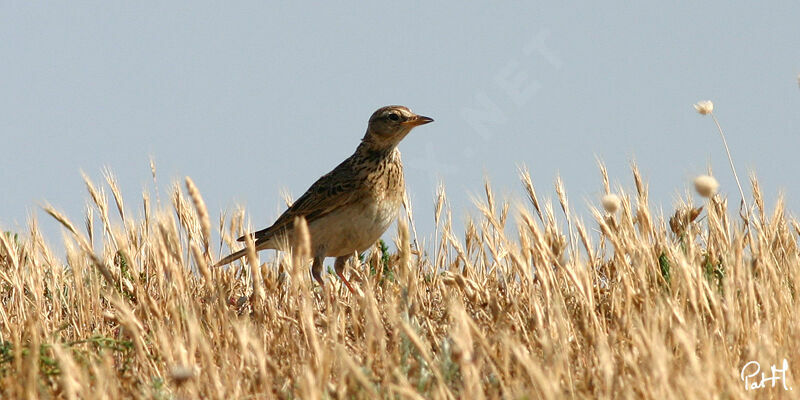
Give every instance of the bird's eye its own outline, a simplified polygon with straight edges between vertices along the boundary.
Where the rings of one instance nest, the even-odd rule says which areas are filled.
[[[392,121],[398,121],[400,120],[400,116],[399,115],[395,113],[392,113],[388,115],[387,118]]]

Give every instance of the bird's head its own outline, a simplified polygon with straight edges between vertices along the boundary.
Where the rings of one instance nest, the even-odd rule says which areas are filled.
[[[418,115],[414,113],[406,107],[394,105],[380,108],[372,114],[369,120],[367,131],[363,140],[379,147],[392,147],[397,145],[414,127],[432,122],[432,118]]]

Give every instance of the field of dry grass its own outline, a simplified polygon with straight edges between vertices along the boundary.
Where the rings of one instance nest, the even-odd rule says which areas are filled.
[[[188,178],[186,188],[175,185],[169,205],[158,209],[145,193],[142,219],[133,219],[111,174],[102,187],[86,180],[92,202],[80,225],[52,208],[46,210],[66,228],[65,259],[53,255],[33,223],[28,233],[0,236],[0,398],[197,398],[236,399],[277,398],[714,398],[793,397],[782,385],[746,391],[739,372],[748,361],[759,361],[763,371],[785,359],[792,367],[800,365],[796,288],[800,286],[799,224],[786,214],[780,201],[768,214],[756,180],[752,179],[753,215],[740,215],[739,207],[730,207],[724,192],[693,206],[689,198],[670,215],[656,215],[648,203],[647,185],[633,167],[636,193],[615,192],[621,201],[591,210],[595,220],[585,223],[575,217],[558,180],[556,207],[539,201],[527,171],[520,174],[529,201],[520,207],[494,198],[489,183],[463,233],[453,232],[444,191],[437,198],[434,242],[419,246],[407,218],[400,221],[393,246],[378,246],[348,271],[361,293],[351,294],[329,273],[325,290],[310,280],[307,238],[297,236],[294,254],[260,253],[271,261],[262,265],[255,254],[225,270],[207,267],[243,230],[243,212],[217,222],[213,228],[199,192]],[[224,243],[209,243],[212,229],[219,229]],[[611,192],[605,170],[600,166],[607,194]],[[796,384],[790,370],[784,383]]]

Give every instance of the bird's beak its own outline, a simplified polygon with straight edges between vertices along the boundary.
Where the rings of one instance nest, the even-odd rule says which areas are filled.
[[[433,119],[425,116],[423,116],[418,115],[402,123],[405,125],[413,127],[426,124],[434,121]]]

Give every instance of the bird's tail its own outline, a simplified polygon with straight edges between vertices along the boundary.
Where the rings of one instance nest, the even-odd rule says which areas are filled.
[[[219,267],[230,263],[246,255],[247,249],[248,248],[243,249],[235,252],[221,259],[215,264],[214,263],[213,267]]]

